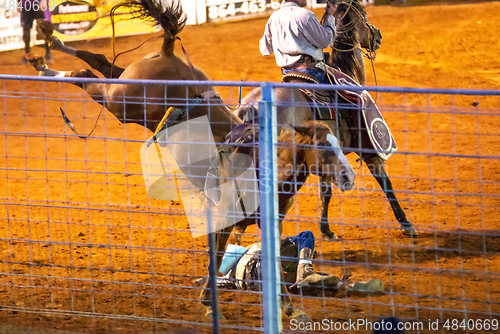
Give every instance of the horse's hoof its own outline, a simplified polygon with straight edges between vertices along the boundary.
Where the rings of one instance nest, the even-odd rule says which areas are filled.
[[[45,65],[44,58],[35,54],[31,53],[29,53],[25,55],[25,57],[31,66],[35,68],[35,70],[40,71],[42,71],[48,67]]]
[[[213,311],[211,307],[209,306],[207,306],[206,309],[206,313],[205,315],[206,317],[211,319],[213,316]],[[221,320],[226,320],[226,319],[220,311],[219,309],[218,315],[218,319]]]
[[[326,231],[328,232],[322,232],[322,234],[323,240],[328,241],[339,241],[339,239],[335,234],[335,233],[331,231]]]
[[[290,316],[291,319],[295,320],[299,323],[301,322],[303,323],[312,322],[311,318],[304,312],[299,310],[295,309]]]
[[[37,38],[46,40],[46,41],[50,43],[50,38],[54,32],[54,28],[51,22],[48,21],[43,19],[39,19],[37,20],[36,21],[36,26]]]
[[[411,238],[415,237],[419,235],[419,232],[411,225],[407,226],[401,226],[401,230],[402,230],[404,234],[410,236]]]

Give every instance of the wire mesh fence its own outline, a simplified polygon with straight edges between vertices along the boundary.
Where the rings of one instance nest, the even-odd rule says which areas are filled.
[[[101,106],[64,78],[52,79],[3,76],[0,131],[0,190],[0,313],[2,327],[21,331],[30,327],[45,332],[213,332],[213,320],[207,316],[200,294],[207,290],[209,254],[207,235],[193,235],[193,220],[207,221],[203,205],[195,208],[193,202],[209,204],[216,211],[213,223],[248,220],[260,194],[255,186],[241,187],[241,181],[251,180],[254,174],[262,192],[259,158],[262,143],[253,111],[264,109],[259,93],[244,100],[247,119],[253,126],[242,128],[232,112],[252,89],[261,87],[261,83],[196,83],[203,88],[214,84],[224,99],[189,100],[191,85],[187,82],[137,82],[143,87],[141,96],[127,97],[116,103],[126,107],[121,121],[105,110],[100,117]],[[409,332],[496,332],[500,315],[499,200],[499,92],[379,88],[371,94],[383,115],[399,149],[387,160],[385,169],[403,214],[420,234],[411,238],[400,229],[407,226],[400,213],[394,214],[395,199],[389,201],[370,171],[370,152],[358,145],[362,140],[316,125],[300,134],[298,114],[312,103],[295,98],[280,99],[280,94],[305,85],[270,84],[275,102],[268,105],[277,109],[277,177],[288,176],[278,184],[278,211],[287,211],[280,241],[285,277],[295,309],[305,312],[311,321],[295,321],[283,312],[283,332],[336,332],[371,333],[376,320],[390,316],[398,317]],[[270,296],[261,292],[258,249],[251,246],[261,241],[260,228],[251,224],[240,238],[227,234],[230,245],[239,242],[249,254],[232,262],[233,276],[219,274],[218,305],[225,319],[216,322],[222,333],[241,333],[265,331],[265,316],[275,316],[266,309]],[[326,192],[317,174],[326,173],[305,157],[331,161],[339,156],[329,135],[339,139],[356,179],[352,188],[342,183],[347,167],[345,163],[331,172],[337,177],[328,208],[328,225],[339,241],[323,238],[319,224],[322,212],[321,194]],[[191,104],[193,115],[205,109],[213,137],[200,137],[199,119],[183,130],[193,138],[173,137],[177,130],[161,135],[161,131],[187,122],[160,124],[163,114],[148,114],[150,105],[180,107]],[[307,231],[315,235],[313,269],[330,277],[313,287],[294,287],[300,255],[293,237]],[[218,182],[225,167],[214,163],[218,156],[223,165],[240,163],[222,155],[235,152],[252,156],[252,175],[224,175],[224,182]],[[151,187],[167,166],[169,178],[159,189],[169,189],[168,197],[154,196]],[[364,292],[352,283],[375,280],[383,282],[383,291]],[[149,154],[162,158],[149,163],[158,169],[145,174],[143,148],[149,142]],[[224,212],[222,184],[233,184],[232,204]],[[237,128],[247,135],[220,146],[228,131]],[[61,116],[61,107],[81,136],[93,132],[86,140],[73,133]],[[203,195],[195,198],[185,184],[193,184]],[[352,133],[360,128],[341,115],[336,122],[349,122]],[[169,94],[180,85],[183,89],[175,102]],[[217,176],[208,182],[208,168]],[[153,86],[162,94],[148,95]],[[360,107],[355,103],[350,108],[355,115]],[[256,201],[251,203],[243,200],[247,195]],[[267,268],[261,266],[264,276],[268,277]],[[175,167],[162,164],[174,160]],[[152,137],[159,124],[158,138]],[[93,80],[79,80],[88,86]]]

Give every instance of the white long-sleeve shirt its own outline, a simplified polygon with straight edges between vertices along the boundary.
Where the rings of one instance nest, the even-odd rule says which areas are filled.
[[[292,65],[298,61],[302,54],[306,54],[311,56],[316,60],[323,60],[323,49],[328,47],[333,44],[336,32],[335,25],[335,20],[333,16],[328,15],[324,28],[320,23],[315,14],[311,11],[301,7],[297,4],[293,2],[285,2],[280,9],[272,14],[267,23],[264,34],[259,43],[260,49],[262,55],[270,55],[274,52],[278,67],[287,67]]]

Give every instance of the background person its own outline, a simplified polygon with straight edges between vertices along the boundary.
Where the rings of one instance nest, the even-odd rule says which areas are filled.
[[[19,5],[21,24],[23,31],[23,40],[25,47],[25,55],[31,52],[31,48],[30,44],[31,42],[31,30],[33,27],[33,22],[38,19],[44,19],[50,21],[51,15],[49,1],[45,0],[19,0]],[[49,64],[53,63],[51,56],[49,45],[45,41],[45,47],[46,51],[45,56],[45,63]],[[23,56],[21,63],[26,64],[27,62],[26,58]]]

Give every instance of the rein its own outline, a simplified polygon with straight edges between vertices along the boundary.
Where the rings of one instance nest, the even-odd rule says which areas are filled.
[[[182,42],[180,38],[181,37],[176,36],[176,39],[180,41],[181,44],[181,48],[186,58],[187,63],[194,81],[199,81],[191,61],[188,54],[183,46]],[[201,98],[202,94],[199,86],[195,86],[196,91],[196,95]]]
[[[60,106],[60,109],[63,119],[68,127],[80,138],[82,139],[86,139],[87,137],[91,136],[94,131],[95,130],[99,119],[101,115],[104,108],[103,106],[100,111],[93,127],[91,131],[88,135],[80,135],[72,123],[66,115],[63,109]]]
[[[374,65],[374,61],[376,57],[376,52],[374,49],[373,40],[366,51],[358,45],[350,44],[345,44],[352,47],[348,49],[338,49],[332,45],[332,50],[339,52],[350,52],[360,47],[362,53],[364,57],[370,60],[375,82],[375,86],[378,86],[376,73]],[[361,12],[357,7],[352,4],[352,1],[338,1],[335,5],[341,4],[346,5],[347,9],[341,18],[340,21],[344,19],[348,12],[352,9],[355,13],[357,17],[361,19],[363,23],[370,33],[373,39],[375,38],[375,34],[373,31],[373,25],[369,23],[367,18],[366,13]],[[349,24],[341,26],[337,29],[338,32],[343,33],[349,32],[355,28],[356,21],[352,20]],[[327,15],[326,11],[321,20],[322,26],[326,21],[326,15]],[[376,94],[375,101],[377,101],[378,97],[378,91]]]

